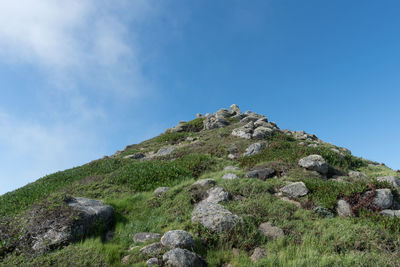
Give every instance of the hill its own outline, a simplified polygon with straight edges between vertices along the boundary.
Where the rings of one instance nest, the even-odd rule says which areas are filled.
[[[221,109],[213,114],[197,115],[192,121],[180,123],[159,136],[138,144],[130,145],[113,155],[96,160],[82,166],[49,175],[10,193],[0,196],[0,266],[234,266],[400,266],[400,202],[398,193],[399,173],[381,164],[353,156],[349,150],[324,142],[311,133],[282,130],[264,116],[250,111],[242,113],[237,105],[232,105],[229,110]]]

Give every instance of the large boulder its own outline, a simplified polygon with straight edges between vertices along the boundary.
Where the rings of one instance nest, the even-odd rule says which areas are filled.
[[[214,232],[226,232],[232,229],[237,223],[241,222],[241,218],[223,207],[222,205],[210,202],[205,201],[201,201],[194,209],[192,213],[192,222],[196,222],[201,224],[205,227],[209,229]]]
[[[382,176],[384,177],[379,177],[378,176],[377,181],[382,182],[386,182],[397,188],[398,187],[400,186],[400,179],[394,176]]]
[[[319,141],[318,137],[313,134],[309,134],[304,131],[296,131],[292,133],[294,138],[298,140],[313,141]]]
[[[227,126],[230,124],[229,121],[222,117],[218,117],[218,118],[214,116],[209,116],[211,117],[206,117],[203,122],[205,130],[209,130],[218,128],[222,128]]]
[[[255,155],[259,153],[264,149],[265,145],[264,143],[253,143],[248,147],[243,155],[244,156],[250,156]]]
[[[173,230],[165,233],[161,239],[161,244],[166,247],[173,248],[185,248],[190,249],[194,247],[195,245],[195,241],[192,235],[189,233],[185,231],[181,230]]]
[[[296,198],[297,197],[301,197],[307,195],[309,191],[305,184],[302,182],[296,182],[285,186],[279,190],[281,191],[281,192],[290,197]]]
[[[376,193],[373,202],[376,206],[382,209],[386,209],[390,208],[393,204],[393,196],[390,189],[376,189]]]
[[[260,126],[256,128],[253,133],[252,136],[253,139],[258,139],[260,140],[265,139],[265,138],[274,134],[274,129],[269,128],[262,126]]]
[[[253,134],[254,126],[253,122],[250,122],[245,125],[241,127],[237,128],[232,131],[231,135],[234,136],[246,139],[251,139]]]
[[[164,262],[166,266],[175,267],[206,267],[207,265],[205,261],[200,258],[197,254],[188,250],[179,248],[175,248],[175,249],[169,251],[163,255],[163,262]]]
[[[150,256],[155,256],[161,253],[165,250],[165,247],[160,243],[155,243],[148,245],[139,250],[139,253]]]
[[[309,156],[308,156],[299,160],[298,164],[302,167],[309,170],[316,171],[319,173],[326,175],[328,172],[328,165],[321,155],[311,155]]]
[[[238,115],[242,115],[242,113],[238,105],[234,104],[233,103],[230,107],[230,111],[229,111],[232,116]]]
[[[61,211],[56,217],[50,216],[46,218],[43,213],[43,210],[38,211],[36,210],[32,212],[32,216],[30,219],[30,223],[27,228],[28,233],[27,234],[30,238],[30,245],[33,251],[38,252],[42,252],[56,248],[82,238],[86,236],[99,231],[99,229],[106,230],[111,226],[113,213],[113,209],[110,205],[105,205],[102,201],[79,197],[75,197],[68,200],[66,203],[69,208]]]
[[[365,181],[367,180],[367,175],[365,173],[357,171],[349,171],[348,175],[351,179],[352,178],[356,180]]]
[[[261,180],[265,180],[272,177],[276,174],[276,171],[274,169],[270,168],[263,168],[261,169],[253,170],[246,173],[246,177],[249,178],[256,178]]]
[[[224,109],[222,109],[218,110],[215,114],[215,117],[218,118],[227,118],[231,116],[232,115],[228,110]]]

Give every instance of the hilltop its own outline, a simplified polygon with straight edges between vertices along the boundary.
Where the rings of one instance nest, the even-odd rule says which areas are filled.
[[[315,135],[300,131],[284,130],[263,115],[250,111],[242,112],[236,104],[228,109],[221,109],[212,114],[198,114],[190,121],[182,122],[158,136],[82,166],[49,175],[10,193],[0,196],[0,266],[280,266],[400,266],[400,201],[398,191],[400,184],[399,173],[382,164],[354,156],[348,149],[324,142]]]

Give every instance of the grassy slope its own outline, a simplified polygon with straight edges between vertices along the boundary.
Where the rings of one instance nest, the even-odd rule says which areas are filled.
[[[226,159],[227,151],[234,141],[242,153],[251,141],[229,136],[230,131],[239,125],[234,125],[226,128],[209,131],[165,134],[137,145],[130,146],[117,157],[101,159],[80,167],[50,175],[20,189],[0,197],[0,215],[10,217],[21,214],[33,204],[57,194],[65,194],[102,199],[116,209],[115,235],[111,241],[105,242],[95,237],[72,244],[62,249],[33,258],[24,254],[7,256],[0,265],[43,266],[49,265],[66,266],[119,266],[124,255],[132,255],[129,263],[144,267],[146,258],[137,255],[138,247],[128,250],[134,245],[132,239],[135,233],[141,231],[164,232],[173,229],[184,229],[194,234],[199,244],[196,252],[205,257],[210,266],[220,266],[224,263],[230,263],[234,266],[253,266],[248,256],[256,246],[265,246],[269,254],[257,266],[391,266],[400,264],[400,241],[398,220],[385,218],[366,212],[359,217],[350,219],[338,218],[324,218],[308,209],[299,208],[290,203],[284,202],[273,196],[274,192],[288,181],[304,180],[311,194],[299,200],[307,207],[319,205],[332,210],[338,198],[350,194],[365,191],[368,183],[379,187],[384,186],[371,179],[381,175],[395,174],[384,166],[369,166],[359,159],[349,155],[341,156],[330,150],[330,145],[313,148],[301,146],[299,142],[283,135],[277,135],[270,139],[268,149],[253,157],[231,161]],[[190,216],[197,193],[190,185],[199,177],[216,179],[218,184],[234,195],[241,196],[242,200],[234,200],[224,204],[228,209],[242,217],[246,223],[225,235],[213,235],[200,226],[191,222]],[[299,158],[315,153],[320,154],[338,171],[346,171],[350,169],[359,169],[367,173],[371,181],[344,185],[333,181],[326,181],[305,174],[295,165]],[[242,179],[230,181],[221,180],[224,165],[239,165],[242,169],[236,173],[243,176],[245,170],[254,166],[267,165],[272,162],[289,171],[287,177],[262,181],[251,179]],[[180,158],[171,162],[169,156],[163,160],[144,162],[122,158],[122,156],[138,152],[157,151],[161,146],[182,143],[174,154]],[[284,230],[287,236],[277,240],[268,240],[257,232],[257,226],[264,221],[271,221]],[[163,198],[154,198],[151,192],[158,186],[174,186]],[[199,141],[191,142],[184,141],[187,136],[197,137]],[[232,247],[240,249],[239,255],[233,255]]]

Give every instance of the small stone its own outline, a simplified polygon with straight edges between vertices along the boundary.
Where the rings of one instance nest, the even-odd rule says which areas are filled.
[[[237,179],[239,178],[236,174],[232,173],[227,173],[223,175],[222,179],[229,180]]]
[[[343,200],[339,200],[337,204],[336,210],[339,216],[344,217],[349,217],[353,216],[353,214],[352,209],[350,205],[347,201]]]
[[[364,181],[367,180],[367,176],[363,173],[358,171],[350,171],[348,174],[349,177],[355,179]]]
[[[260,225],[258,229],[260,233],[267,237],[272,238],[279,238],[284,236],[284,233],[282,229],[273,225],[273,224],[269,222],[265,222]]]
[[[123,257],[121,261],[122,266],[123,265],[127,265],[130,259],[131,255],[127,255]]]
[[[165,266],[176,267],[206,267],[207,265],[197,254],[188,250],[179,248],[176,248],[168,252],[163,255],[163,262],[167,265]]]
[[[161,238],[161,234],[157,233],[143,232],[139,232],[134,235],[133,240],[136,243],[142,243],[152,241],[157,241]]]
[[[146,261],[146,265],[150,267],[157,266],[159,266],[159,262],[158,258],[150,258],[150,259]]]
[[[239,168],[235,166],[226,166],[224,169],[224,171],[232,171],[239,170]]]
[[[229,154],[227,157],[232,160],[236,158],[237,157],[233,154]]]
[[[391,210],[385,209],[387,210],[383,210],[380,212],[382,215],[395,217],[400,217],[400,210]]]
[[[244,152],[243,156],[250,156],[255,155],[261,152],[264,147],[265,147],[264,143],[256,143],[252,144],[247,148],[245,154]]]
[[[308,189],[303,182],[297,182],[287,185],[280,189],[281,191],[282,192],[290,197],[296,198],[297,197],[306,196],[309,191]]]
[[[265,180],[274,176],[276,172],[274,169],[270,168],[262,168],[264,169],[260,169],[247,172],[246,175],[247,178],[256,178],[261,180]]]
[[[154,243],[149,245],[148,245],[139,250],[139,253],[147,255],[154,256],[159,254],[163,252],[165,248],[164,247],[161,243]]]
[[[192,235],[189,233],[185,231],[181,230],[171,230],[173,231],[169,231],[166,233],[164,235],[161,239],[161,244],[164,246],[171,248],[185,248],[190,249],[194,247],[195,245],[195,241]]]
[[[166,192],[169,191],[170,188],[168,187],[161,187],[157,188],[154,192],[154,195],[158,197],[159,197]]]
[[[254,251],[251,257],[250,257],[252,261],[252,262],[256,263],[263,258],[265,258],[267,256],[267,252],[266,249],[258,247],[254,250]]]

